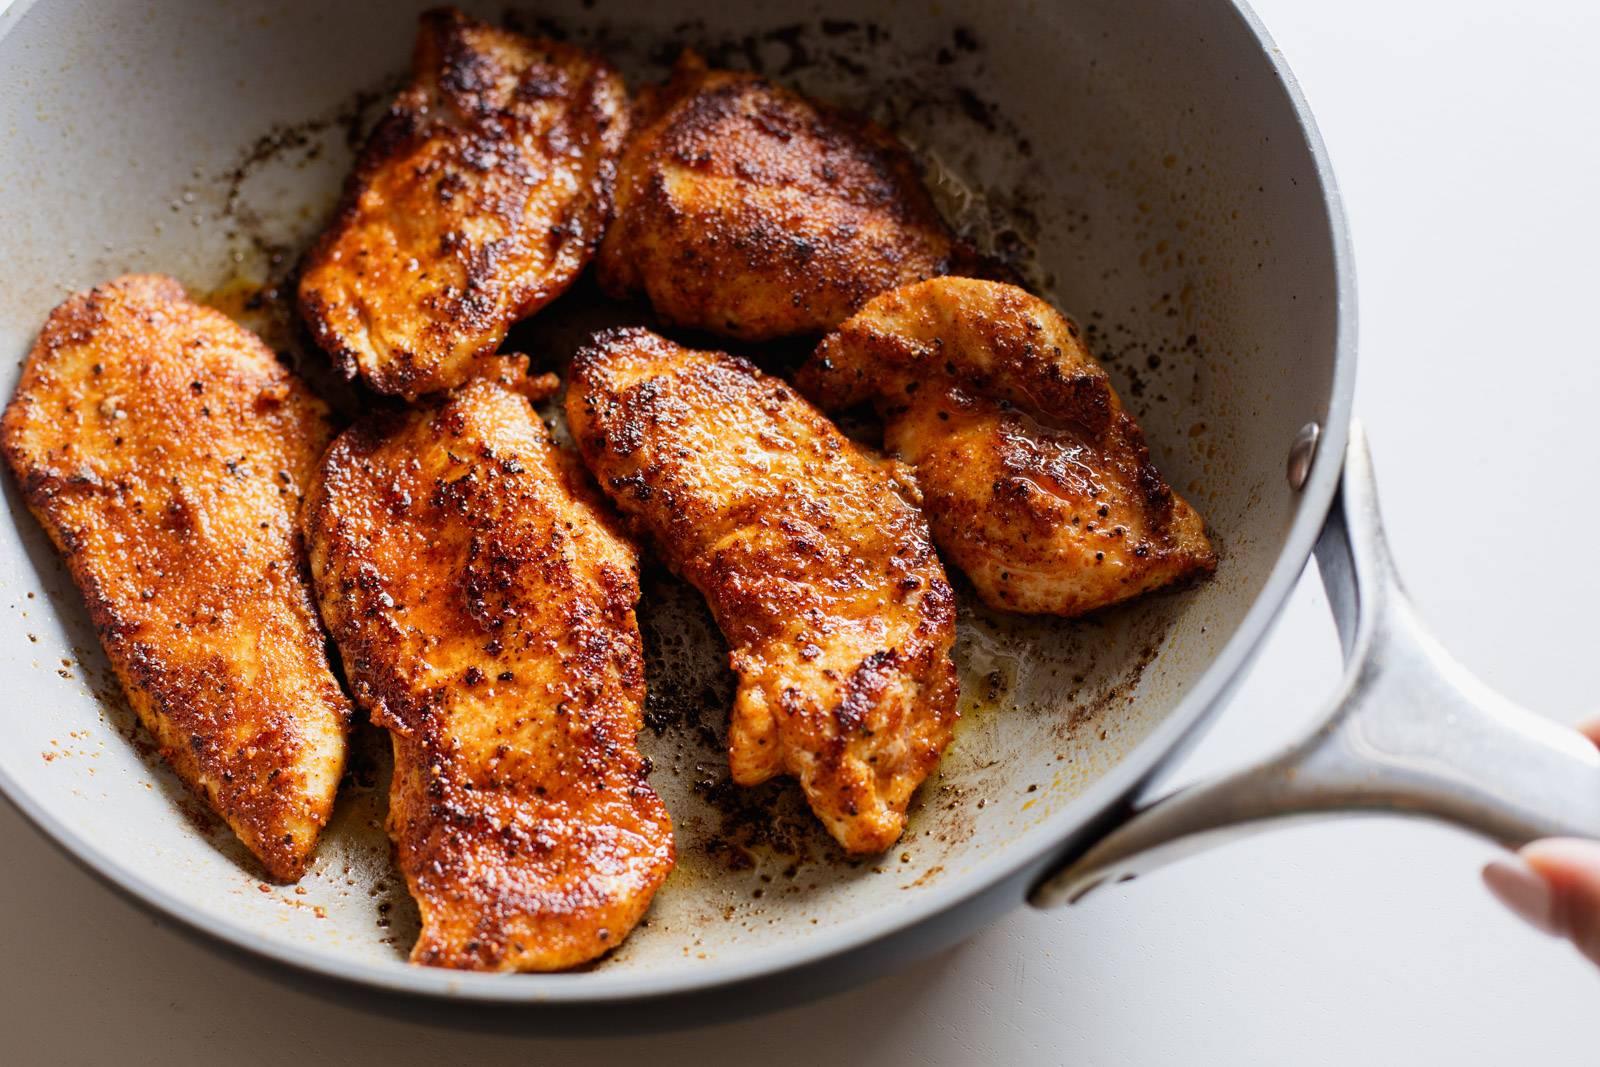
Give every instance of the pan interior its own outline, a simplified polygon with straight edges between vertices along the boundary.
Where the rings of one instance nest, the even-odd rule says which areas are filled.
[[[1336,331],[1332,255],[1318,177],[1272,70],[1230,6],[1150,3],[943,4],[909,18],[895,5],[559,5],[482,14],[596,44],[623,67],[633,86],[661,77],[680,45],[698,45],[718,64],[756,68],[804,90],[875,114],[914,147],[949,215],[968,235],[1012,262],[1081,324],[1147,433],[1159,467],[1206,516],[1224,554],[1214,581],[1073,623],[1005,618],[961,599],[962,724],[938,774],[920,790],[905,840],[880,858],[850,863],[824,836],[786,782],[747,792],[730,785],[721,748],[731,684],[722,643],[696,596],[658,568],[647,570],[641,618],[650,655],[649,727],[641,739],[678,828],[680,862],[643,926],[595,969],[692,971],[712,961],[791,953],[843,921],[900,912],[951,879],[1000,860],[1026,831],[1053,820],[1175,708],[1238,625],[1278,555],[1295,509],[1282,477],[1284,450],[1301,422],[1326,416]],[[262,332],[337,398],[349,401],[291,328],[273,291],[327,215],[362,131],[403,74],[418,4],[162,4],[149,9],[58,0],[26,6],[0,44],[1,223],[10,254],[0,262],[0,385],[7,394],[44,315],[66,293],[128,271],[166,271]],[[317,863],[299,887],[270,886],[249,856],[162,767],[122,701],[71,582],[7,478],[12,523],[0,525],[0,658],[14,693],[0,751],[2,778],[91,850],[174,896],[184,912],[287,948],[400,969],[417,924],[382,831],[386,767],[381,738],[364,733]],[[558,367],[589,328],[647,320],[647,308],[602,305],[585,284],[512,337],[542,365]]]

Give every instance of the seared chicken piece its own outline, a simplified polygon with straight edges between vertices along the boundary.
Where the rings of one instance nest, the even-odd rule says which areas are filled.
[[[426,409],[372,416],[349,429],[331,447],[303,516],[319,598],[358,700],[392,736],[395,764],[388,826],[423,924],[412,962],[464,969],[508,971],[556,970],[588,961],[621,944],[674,864],[669,815],[647,781],[649,765],[636,746],[644,695],[642,644],[633,609],[639,596],[636,552],[615,529],[575,458],[559,451],[526,400],[494,381],[477,378]]]
[[[50,313],[0,425],[0,441],[30,507],[66,560],[131,706],[179,777],[210,803],[276,880],[294,881],[305,871],[342,775],[351,709],[330,669],[295,520],[301,496],[332,433],[326,409],[257,338],[218,312],[190,302],[179,282],[160,276],[131,276],[71,297]]]
[[[413,60],[413,79],[376,127],[351,176],[336,218],[307,257],[299,288],[300,311],[319,342],[348,377],[359,375],[374,391],[411,397],[459,384],[471,374],[476,357],[494,352],[512,324],[560,296],[587,263],[608,217],[616,155],[626,132],[627,102],[622,78],[597,56],[573,46],[496,29],[444,8],[423,14]]]
[[[786,772],[798,778],[813,810],[840,844],[856,854],[882,851],[900,836],[910,795],[935,766],[952,733],[958,685],[949,653],[954,639],[954,600],[923,519],[890,468],[868,457],[784,383],[729,355],[687,350],[643,329],[601,332],[575,359],[566,400],[569,425],[588,465],[626,514],[651,536],[668,563],[705,595],[729,643],[738,685],[728,738],[732,778],[748,786]]]
[[[634,129],[618,170],[615,223],[606,234],[597,259],[598,282],[613,297],[643,291],[666,322],[753,341],[823,331],[846,318],[872,296],[893,286],[940,274],[961,272],[955,261],[974,259],[943,223],[905,148],[887,132],[863,118],[806,98],[751,74],[708,69],[698,55],[685,52],[667,84],[642,90],[636,103]]]
[[[876,298],[826,338],[796,378],[801,389],[829,411],[872,401],[884,420],[885,448],[913,466],[935,539],[946,556],[966,572],[988,605],[1015,611],[1073,617],[1215,568],[1216,557],[1198,513],[1169,487],[1151,463],[1145,437],[1072,327],[1054,308],[1013,285],[959,278],[942,278],[897,289]]]

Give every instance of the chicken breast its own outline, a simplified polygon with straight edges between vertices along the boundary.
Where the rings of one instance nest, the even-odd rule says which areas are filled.
[[[335,219],[305,259],[298,293],[302,315],[315,337],[345,374],[380,392],[411,398],[458,384],[472,374],[475,358],[495,351],[511,325],[557,298],[586,265],[608,218],[615,159],[626,132],[627,100],[621,77],[594,54],[569,45],[519,35],[470,20],[452,8],[423,14],[413,60],[412,80],[374,130],[351,176]]]
[[[741,785],[754,785],[783,772],[797,777],[814,811],[839,843],[856,854],[880,852],[899,838],[911,794],[935,766],[950,737],[959,686],[949,654],[954,638],[954,600],[923,519],[889,466],[872,460],[783,382],[730,355],[688,350],[640,328],[601,332],[575,359],[566,400],[569,424],[586,462],[621,509],[652,539],[668,563],[704,594],[731,647],[730,664],[739,677],[728,737],[731,776]]]
[[[872,401],[883,419],[886,449],[912,466],[935,538],[944,555],[967,574],[986,603],[999,609],[1068,616],[1082,614],[1213,569],[1217,560],[1198,513],[1169,487],[1151,462],[1145,438],[1071,324],[1052,307],[1013,285],[949,277],[906,286],[880,296],[827,336],[796,377],[799,387],[828,411]]]
[[[218,312],[192,303],[176,280],[157,276],[130,276],[73,296],[50,313],[0,425],[0,443],[30,507],[65,558],[130,704],[175,772],[216,810],[276,880],[293,881],[305,871],[343,771],[351,709],[330,669],[295,521],[302,491],[331,435],[327,411],[258,339]]]
[[[555,970],[583,963],[622,943],[673,866],[674,849],[669,815],[647,781],[649,764],[636,747],[644,695],[643,654],[634,608],[639,596],[636,553],[616,530],[575,459],[559,451],[525,399],[494,381],[478,378],[424,409],[373,416],[353,426],[331,447],[304,516],[319,599],[359,702],[392,734],[395,764],[388,823],[399,865],[421,910],[422,932],[410,958],[416,963],[477,970]]]
[[[900,284],[944,273],[960,273],[977,258],[958,244],[939,215],[906,149],[883,129],[859,116],[813,101],[749,73],[708,69],[700,56],[685,52],[667,84],[642,90],[636,103],[634,129],[618,171],[615,221],[601,245],[596,266],[599,283],[613,297],[644,292],[664,321],[751,341],[822,332],[850,315],[871,296]]]

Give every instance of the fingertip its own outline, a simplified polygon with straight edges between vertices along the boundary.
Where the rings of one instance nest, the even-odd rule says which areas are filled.
[[[1577,729],[1596,744],[1600,746],[1600,712],[1581,719],[1577,725]]]
[[[1514,856],[1490,862],[1482,871],[1483,882],[1493,895],[1509,910],[1531,926],[1547,934],[1554,935],[1560,932],[1556,924],[1554,892],[1549,882],[1526,863]]]
[[[1566,883],[1579,883],[1591,889],[1600,900],[1600,841],[1575,838],[1554,838],[1534,842],[1524,847],[1519,854],[1530,867],[1548,880]]]
[[[1559,838],[1535,842],[1522,849],[1520,854],[1527,866],[1549,884],[1553,897],[1552,917],[1554,927],[1566,935],[1591,960],[1600,965],[1600,842],[1581,839]]]

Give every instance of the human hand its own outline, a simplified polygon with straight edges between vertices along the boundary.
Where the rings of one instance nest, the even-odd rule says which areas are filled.
[[[1484,881],[1493,894],[1512,911],[1540,931],[1571,940],[1585,956],[1600,966],[1600,841],[1561,838],[1533,842],[1522,849],[1519,857],[1491,862],[1483,871]],[[1579,726],[1588,737],[1600,746],[1600,717]]]

